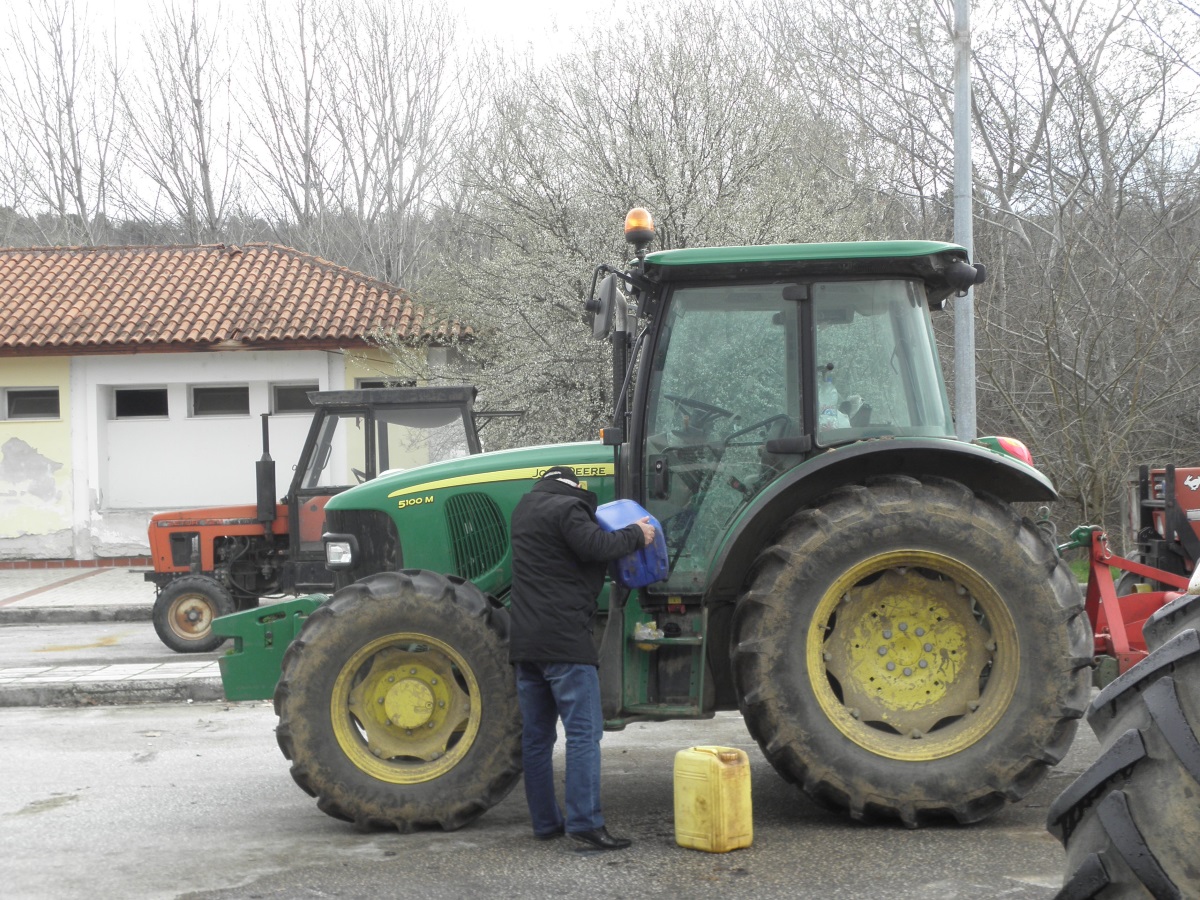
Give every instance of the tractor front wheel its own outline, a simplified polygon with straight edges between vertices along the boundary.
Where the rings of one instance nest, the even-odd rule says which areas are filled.
[[[317,799],[320,810],[364,830],[393,827],[404,833],[427,826],[453,830],[468,824],[507,795],[520,776],[520,717],[513,674],[507,660],[508,613],[467,581],[424,571],[409,570],[375,575],[342,589],[309,616],[300,634],[287,649],[274,698],[278,741],[298,785]]]
[[[172,581],[160,591],[152,609],[152,621],[157,634],[166,646],[179,653],[207,652],[218,649],[227,639],[213,632],[212,623],[213,619],[237,612],[237,605],[229,591],[214,579],[201,575],[184,575]]]
[[[775,768],[822,804],[848,810],[855,819],[898,818],[909,827],[949,818],[965,823],[978,821],[1023,795],[1067,752],[1089,691],[1090,633],[1075,580],[1052,546],[1031,522],[1021,519],[1006,504],[945,479],[889,476],[842,488],[792,518],[758,559],[752,579],[735,612],[732,651],[739,704],[750,730]]]

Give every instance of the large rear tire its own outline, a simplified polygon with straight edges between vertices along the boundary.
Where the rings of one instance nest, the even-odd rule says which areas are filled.
[[[237,606],[230,592],[220,583],[209,577],[201,575],[184,575],[172,581],[160,591],[152,609],[152,622],[161,641],[172,650],[182,653],[209,652],[218,648],[228,639],[212,631],[212,621],[216,618],[236,612]]]
[[[1091,643],[1078,585],[1051,545],[1030,521],[1021,519],[1006,504],[945,479],[890,476],[839,489],[791,519],[757,561],[751,581],[734,614],[732,650],[738,701],[750,731],[776,770],[823,805],[846,809],[855,819],[898,818],[909,827],[949,818],[965,823],[982,819],[1028,792],[1067,751],[1089,694]]]
[[[1101,742],[1101,755],[1052,805],[1047,827],[1066,847],[1068,874],[1058,900],[1086,900],[1090,898],[1200,898],[1200,705],[1200,595],[1184,595],[1153,614],[1143,629],[1152,653],[1102,690],[1088,707],[1087,720]]]
[[[507,660],[508,613],[467,581],[424,571],[382,573],[345,587],[311,614],[285,654],[274,699],[279,747],[292,763],[291,775],[328,815],[352,822],[362,830],[393,827],[404,833],[426,826],[454,830],[467,824],[504,798],[520,777],[520,717],[513,674]]]

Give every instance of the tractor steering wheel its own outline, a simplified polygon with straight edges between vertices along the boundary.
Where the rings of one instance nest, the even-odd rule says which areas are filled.
[[[790,417],[785,413],[781,413],[766,418],[734,432],[725,439],[724,444],[727,447],[735,438],[759,429],[765,428],[773,423],[781,421],[786,422]]]
[[[672,402],[681,415],[689,419],[689,423],[692,430],[701,432],[706,436],[711,425],[722,418],[731,417],[735,415],[732,411],[694,399],[672,394],[663,394],[664,398]]]

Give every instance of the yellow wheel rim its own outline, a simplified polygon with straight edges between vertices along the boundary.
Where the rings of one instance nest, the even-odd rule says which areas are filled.
[[[337,744],[357,768],[384,782],[399,784],[415,784],[439,778],[459,763],[470,749],[478,732],[481,710],[478,684],[473,672],[462,656],[444,642],[420,633],[398,633],[382,637],[360,648],[343,666],[334,683],[330,711]]]
[[[989,583],[974,570],[949,557],[926,551],[895,551],[870,558],[846,571],[824,594],[809,627],[806,641],[808,675],[819,704],[829,719],[850,741],[883,757],[917,762],[947,757],[976,743],[994,728],[1007,709],[1015,691],[1020,666],[1015,626],[1007,607]]]

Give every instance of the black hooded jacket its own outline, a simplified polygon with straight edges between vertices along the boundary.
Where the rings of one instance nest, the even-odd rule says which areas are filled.
[[[642,529],[635,523],[615,532],[606,532],[595,522],[596,494],[552,478],[539,481],[519,502],[512,515],[511,530],[512,563],[510,662],[565,662],[598,665],[598,658],[592,634],[598,595],[602,587],[608,562],[638,550],[644,543]]]

